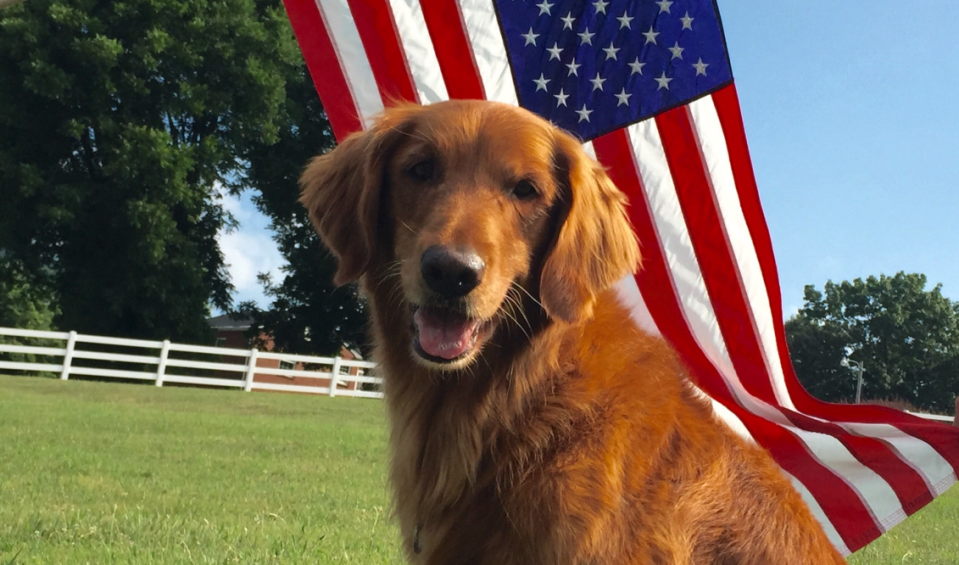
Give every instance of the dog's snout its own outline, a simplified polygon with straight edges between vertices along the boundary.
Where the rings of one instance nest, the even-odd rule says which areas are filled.
[[[464,296],[480,284],[485,268],[485,263],[476,252],[471,249],[462,249],[456,250],[438,245],[430,246],[421,256],[421,273],[428,287],[435,292],[446,298],[455,298]]]

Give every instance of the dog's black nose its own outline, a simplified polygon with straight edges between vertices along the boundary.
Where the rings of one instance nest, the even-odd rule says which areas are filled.
[[[473,249],[455,250],[438,245],[434,245],[428,248],[421,257],[421,273],[428,287],[435,292],[446,298],[456,298],[464,296],[480,284],[485,268],[485,263]]]

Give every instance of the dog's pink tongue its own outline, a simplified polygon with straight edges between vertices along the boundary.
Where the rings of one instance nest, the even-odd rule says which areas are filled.
[[[459,316],[440,316],[424,307],[414,313],[414,322],[417,329],[419,345],[427,354],[447,360],[454,359],[470,349],[478,323]]]

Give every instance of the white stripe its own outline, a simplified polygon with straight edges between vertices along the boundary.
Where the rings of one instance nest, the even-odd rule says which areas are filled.
[[[420,104],[429,104],[449,99],[446,87],[433,44],[430,37],[422,11],[420,0],[390,0],[393,17],[405,57],[415,84]]]
[[[712,405],[715,416],[729,427],[735,433],[748,442],[754,445],[758,445],[757,443],[741,420],[733,412],[720,402],[702,393],[711,400]]]
[[[845,423],[837,423],[854,434],[866,437],[877,438],[888,444],[897,451],[901,458],[922,475],[933,495],[937,496],[943,492],[936,492],[939,487],[955,476],[955,472],[951,465],[933,448],[924,441],[914,437],[891,425],[885,424]]]
[[[751,316],[755,323],[767,372],[771,377],[772,388],[779,405],[792,410],[796,410],[786,387],[776,336],[774,320],[758,257],[750,235],[742,209],[732,170],[725,138],[715,105],[710,95],[688,105],[699,143],[721,218],[721,222],[732,250],[741,284],[746,293]]]
[[[637,284],[634,275],[631,274],[624,277],[614,285],[616,291],[621,303],[630,310],[631,317],[643,331],[657,337],[661,337],[661,333],[654,320],[644,301]]]
[[[828,538],[833,545],[844,557],[850,555],[851,552],[843,540],[838,532],[829,520],[825,513],[810,491],[806,487],[806,486],[793,476],[784,470],[781,471],[790,481],[794,487],[800,494],[809,507],[810,510],[815,519],[819,522]]]
[[[840,442],[831,436],[806,432],[795,427],[777,408],[750,395],[742,384],[733,366],[706,289],[702,274],[695,255],[655,121],[647,120],[627,128],[635,165],[640,173],[658,237],[666,258],[676,297],[680,302],[685,320],[700,348],[718,370],[740,405],[751,412],[791,431],[806,443],[812,453],[817,454],[824,465],[846,481],[854,491],[858,492],[875,516],[886,516],[901,510],[894,492],[885,481],[871,470],[858,462]]]
[[[737,435],[745,441],[753,445],[758,445],[758,444],[739,417],[722,403],[708,395],[692,382],[690,382],[690,386],[699,397],[710,402],[713,410],[714,417],[727,426]]]
[[[583,149],[594,161],[598,161],[594,146],[592,141],[587,141],[582,144]]]
[[[357,107],[359,118],[365,129],[372,124],[373,118],[383,110],[384,106],[367,56],[346,0],[316,0],[321,17],[326,24],[343,73]]]
[[[513,81],[504,39],[491,0],[459,0],[460,13],[467,32],[478,71],[482,80],[487,99],[519,106],[518,98]]]

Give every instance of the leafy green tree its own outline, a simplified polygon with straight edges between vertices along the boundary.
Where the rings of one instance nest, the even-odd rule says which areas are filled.
[[[832,321],[813,317],[802,311],[786,322],[787,340],[792,361],[801,382],[810,393],[817,397],[831,401],[850,400],[855,397],[856,385],[856,375],[841,362],[847,355],[847,348],[850,340],[841,327]],[[806,287],[807,305],[810,299],[810,291],[822,295],[808,286]]]
[[[920,408],[951,412],[959,389],[959,305],[942,296],[940,284],[927,291],[925,275],[899,273],[891,277],[883,275],[839,283],[827,282],[822,293],[811,285],[805,286],[804,307],[785,324],[789,348],[799,379],[812,394],[829,401],[851,400],[854,396],[858,369],[853,363],[843,366],[843,358],[864,364],[863,398],[904,400]]]
[[[272,302],[268,309],[260,310],[250,303],[241,304],[239,311],[254,318],[250,336],[255,337],[264,332],[273,337],[275,347],[281,350],[324,355],[338,354],[342,344],[363,350],[367,349],[364,331],[366,317],[355,284],[337,289],[331,284],[336,265],[334,258],[325,250],[310,223],[304,208],[298,201],[299,193],[298,178],[311,157],[333,148],[334,139],[324,112],[305,65],[301,64],[288,79],[288,94],[283,114],[288,119],[280,127],[276,144],[255,146],[244,156],[249,165],[247,180],[258,191],[253,200],[259,210],[269,217],[279,251],[286,260],[281,281],[274,281],[264,274],[259,278]]]
[[[56,308],[50,299],[48,292],[31,284],[18,266],[13,262],[0,255],[0,326],[37,330],[49,330],[53,328],[53,319],[57,312]]]
[[[232,222],[218,201],[216,185],[226,179],[242,179],[243,163],[237,157],[253,145],[273,143],[284,120],[285,78],[301,58],[279,0],[125,0],[33,0],[0,11],[0,205],[0,247],[5,257],[20,264],[29,281],[59,308],[55,321],[61,328],[87,332],[199,341],[209,336],[205,321],[211,305],[224,309],[231,306],[231,286],[215,236]]]

